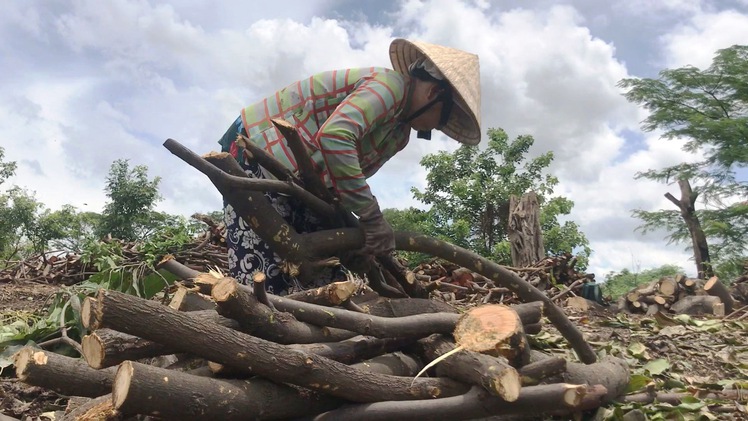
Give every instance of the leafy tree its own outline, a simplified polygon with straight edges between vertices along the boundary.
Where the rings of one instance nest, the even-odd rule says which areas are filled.
[[[28,246],[25,242],[35,226],[37,212],[38,212],[42,205],[29,193],[25,190],[14,186],[5,193],[0,195],[0,255],[5,261],[15,259],[24,258]]]
[[[625,268],[619,272],[611,272],[606,275],[602,288],[605,294],[610,296],[615,299],[626,293],[641,284],[646,283],[664,276],[674,276],[679,273],[682,273],[683,269],[675,265],[664,265],[657,268],[650,269],[639,272],[633,272]]]
[[[153,220],[154,214],[153,210],[156,204],[161,198],[158,192],[159,177],[149,180],[146,166],[136,166],[131,169],[129,165],[129,161],[120,159],[113,162],[110,169],[105,190],[110,201],[106,204],[96,234],[101,237],[111,234],[113,237],[128,241],[134,241],[143,238],[159,224]]]
[[[680,209],[650,212],[636,209],[633,214],[645,222],[640,228],[645,232],[663,227],[670,232],[669,239],[673,242],[682,242],[691,239],[698,271],[703,277],[718,266],[722,277],[734,276],[739,268],[739,262],[748,255],[748,203],[744,202],[748,194],[748,182],[736,178],[736,169],[748,166],[748,56],[748,46],[735,46],[717,51],[711,66],[702,70],[692,66],[663,70],[657,79],[623,79],[618,86],[629,90],[624,95],[631,101],[641,104],[651,112],[642,126],[645,131],[662,130],[664,139],[685,138],[684,150],[694,154],[698,160],[659,169],[653,169],[637,174],[637,178],[645,178],[669,184],[677,182],[682,193],[680,200],[668,196]],[[697,197],[703,206],[696,210]]]
[[[559,180],[543,172],[554,158],[551,151],[529,161],[524,157],[535,140],[530,136],[520,136],[511,142],[503,129],[490,129],[487,147],[483,150],[473,146],[463,145],[453,153],[441,152],[425,156],[420,163],[428,170],[426,190],[413,189],[414,197],[431,207],[428,211],[414,209],[388,214],[388,218],[396,229],[416,229],[426,234],[445,239],[454,244],[467,248],[501,263],[511,263],[511,257],[507,234],[509,200],[512,195],[520,196],[529,191],[536,191],[541,204],[541,225],[547,237],[546,250],[551,253],[566,251],[581,251],[583,266],[590,252],[586,238],[573,222],[559,223],[558,216],[570,213],[573,203],[567,199],[559,197],[548,199]]]
[[[5,162],[4,159],[5,152],[4,148],[0,147],[0,186],[9,178],[15,173],[16,167],[16,162]]]

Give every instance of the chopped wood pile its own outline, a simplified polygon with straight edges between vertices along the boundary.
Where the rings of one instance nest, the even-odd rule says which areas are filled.
[[[84,301],[81,318],[91,332],[81,341],[84,361],[29,347],[16,354],[17,377],[28,384],[49,388],[66,395],[90,397],[78,408],[73,408],[61,419],[121,419],[139,414],[174,420],[207,419],[292,419],[335,420],[434,419],[471,419],[509,414],[524,416],[568,415],[596,408],[624,394],[630,372],[624,360],[609,357],[592,364],[581,364],[533,350],[525,336],[529,327],[542,324],[543,303],[475,306],[461,315],[449,304],[433,300],[412,298],[386,299],[350,280],[285,298],[259,292],[263,282],[256,282],[253,288],[238,284],[233,278],[193,271],[170,258],[163,266],[179,276],[188,275],[168,305],[104,289]],[[440,362],[419,377],[426,364],[441,358]],[[147,365],[158,355],[168,366]]]
[[[681,274],[674,276],[667,276],[641,284],[619,298],[617,305],[619,311],[630,313],[641,313],[649,315],[653,315],[659,312],[668,312],[693,315],[713,315],[719,317],[728,316],[737,309],[736,303],[746,298],[742,293],[748,283],[739,280],[729,288],[715,276],[706,280],[688,277]]]

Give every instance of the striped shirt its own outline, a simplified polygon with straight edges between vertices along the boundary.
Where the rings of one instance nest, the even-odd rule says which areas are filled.
[[[288,121],[295,126],[324,182],[338,194],[345,209],[356,213],[371,203],[374,199],[366,180],[377,172],[382,165],[408,144],[411,126],[399,122],[409,87],[409,78],[390,69],[372,67],[338,70],[320,73],[292,84],[264,99],[243,109],[240,117],[242,126],[251,142],[263,148],[288,168],[297,171],[297,165],[289,146],[270,120],[279,118]],[[238,154],[236,145],[222,144],[223,150]]]

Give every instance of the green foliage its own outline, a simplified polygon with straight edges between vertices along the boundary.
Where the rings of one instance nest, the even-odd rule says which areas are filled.
[[[574,222],[559,223],[558,216],[570,214],[573,202],[561,197],[550,197],[559,180],[545,173],[553,158],[553,153],[549,152],[530,160],[525,157],[535,140],[530,136],[520,136],[511,141],[502,129],[490,129],[487,147],[483,150],[473,146],[463,145],[453,153],[441,152],[425,156],[420,164],[428,170],[426,190],[413,189],[414,197],[430,207],[427,211],[412,208],[401,211],[388,211],[387,218],[396,230],[415,230],[472,250],[505,265],[511,263],[510,248],[507,237],[507,227],[510,196],[519,196],[530,191],[537,192],[541,207],[541,221],[547,252],[551,254],[567,251],[581,253],[581,266],[585,265],[590,252],[587,239]]]
[[[632,272],[628,269],[624,269],[619,272],[611,272],[606,275],[604,283],[601,287],[605,295],[609,295],[614,300],[639,285],[666,276],[674,276],[679,273],[683,273],[683,269],[675,265],[664,265],[657,268],[648,269],[640,272]]]
[[[24,241],[33,230],[36,222],[36,215],[41,206],[31,194],[21,188],[13,186],[6,192],[0,195],[0,256],[4,261],[22,258],[26,253],[27,244]]]
[[[641,104],[652,113],[642,122],[645,131],[662,130],[664,139],[686,139],[684,150],[692,153],[699,159],[695,162],[682,163],[661,169],[653,169],[637,174],[637,178],[644,178],[670,184],[682,179],[689,180],[695,193],[703,203],[703,208],[695,211],[710,245],[711,263],[721,278],[731,278],[737,274],[735,264],[748,256],[748,204],[744,200],[748,195],[748,182],[736,179],[736,169],[748,166],[748,50],[748,46],[737,45],[717,51],[711,66],[702,70],[691,66],[663,70],[657,79],[623,79],[618,85],[628,90],[625,95],[630,101]],[[643,232],[664,228],[670,233],[668,239],[672,242],[690,244],[690,235],[678,210],[665,210],[653,211],[635,210],[633,215],[645,222],[641,228]]]
[[[155,205],[161,198],[158,192],[159,177],[149,180],[146,166],[136,166],[131,169],[127,160],[118,160],[113,162],[107,180],[105,191],[110,201],[106,204],[97,231],[97,236],[102,237],[107,235],[127,241],[133,241],[144,238],[157,224],[152,219],[152,212]]]

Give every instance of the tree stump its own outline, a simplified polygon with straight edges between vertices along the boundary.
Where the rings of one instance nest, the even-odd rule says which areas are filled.
[[[537,196],[533,191],[524,195],[519,199],[515,196],[510,196],[510,203],[508,229],[508,235],[511,246],[511,255],[513,267],[528,267],[541,260],[545,257],[545,252],[539,218],[539,207]]]

